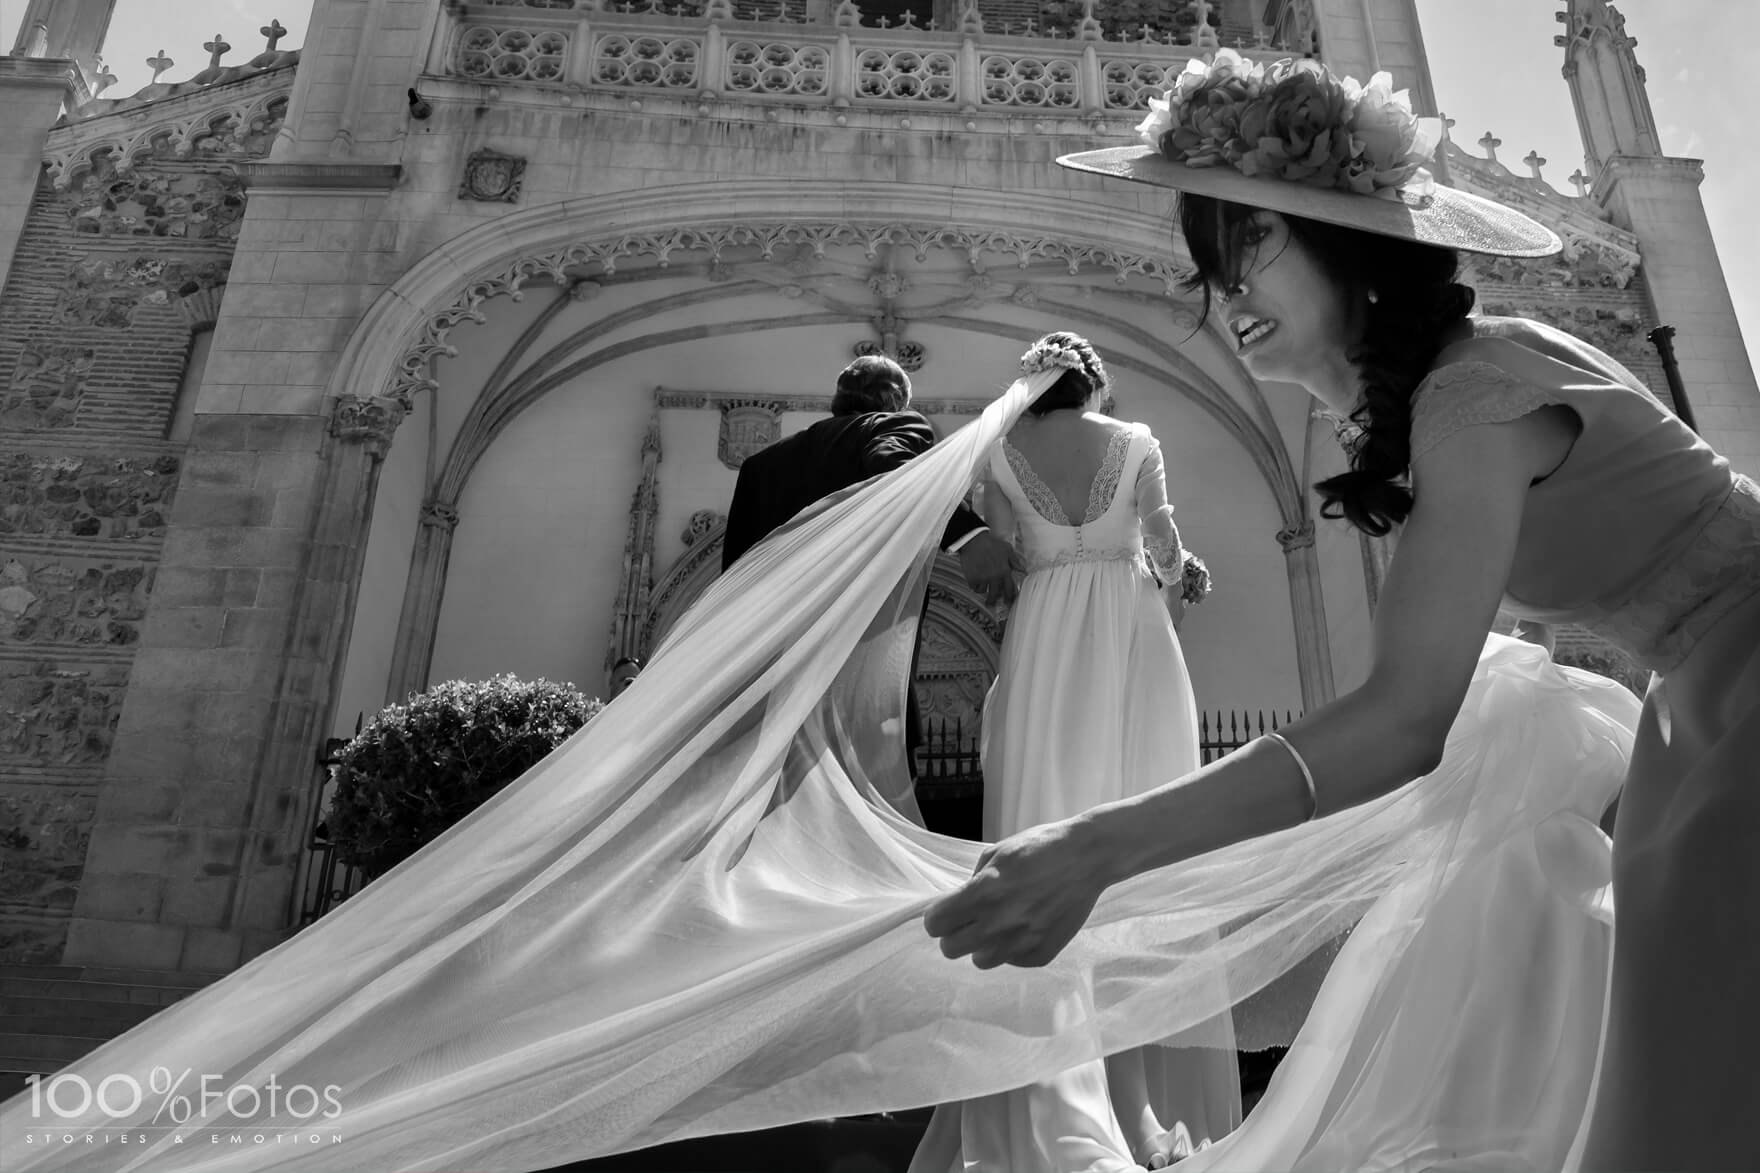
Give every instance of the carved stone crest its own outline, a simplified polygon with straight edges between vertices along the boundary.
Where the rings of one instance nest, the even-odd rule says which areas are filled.
[[[526,163],[525,159],[485,148],[472,154],[467,160],[458,194],[459,199],[487,202],[517,202],[521,189]]]
[[[722,418],[717,453],[718,458],[726,467],[737,470],[747,457],[781,439],[780,423],[781,405],[770,401],[747,400],[727,402],[721,406]]]
[[[365,398],[343,394],[335,403],[331,420],[331,432],[340,439],[362,443],[375,457],[382,457],[388,449],[394,432],[406,413],[404,405],[398,400],[377,396]]]

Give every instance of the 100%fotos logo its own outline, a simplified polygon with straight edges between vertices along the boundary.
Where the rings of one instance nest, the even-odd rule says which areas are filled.
[[[160,1098],[150,1124],[182,1125],[195,1116],[204,1122],[218,1103],[229,1117],[248,1122],[266,1107],[269,1117],[290,1116],[301,1122],[317,1118],[334,1119],[341,1114],[338,1085],[326,1085],[322,1092],[308,1084],[281,1085],[272,1073],[261,1088],[246,1084],[215,1088],[225,1077],[204,1073],[188,1093],[179,1090],[192,1074],[188,1068],[175,1077],[169,1068],[161,1065],[151,1069],[146,1090],[132,1074],[111,1074],[93,1085],[81,1075],[30,1076],[32,1116],[42,1121],[45,1108],[57,1120],[72,1120],[84,1116],[94,1106],[113,1119],[134,1121],[150,1092]]]

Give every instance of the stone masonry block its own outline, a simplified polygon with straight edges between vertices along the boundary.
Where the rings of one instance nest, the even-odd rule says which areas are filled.
[[[286,643],[289,615],[285,610],[249,608],[229,611],[225,616],[221,634],[222,645],[231,648],[249,648],[267,651],[280,648]]]
[[[182,869],[165,884],[161,915],[167,922],[189,926],[218,927],[225,923],[235,889],[233,877],[229,874],[214,875],[187,868]]]
[[[298,571],[278,569],[262,571],[255,601],[256,607],[269,608],[288,608],[292,606],[303,577]]]
[[[181,692],[265,690],[272,689],[280,670],[275,658],[250,649],[234,648],[192,649],[162,649],[146,645],[137,653],[130,699],[135,688],[145,695],[148,689]]]
[[[251,453],[231,451],[206,451],[198,449],[190,451],[184,462],[180,487],[186,490],[194,488],[219,488],[251,485],[258,460]]]
[[[250,451],[261,454],[274,453],[301,453],[315,456],[323,447],[328,421],[315,415],[302,417],[284,413],[250,416],[250,422],[247,443]],[[271,462],[269,457],[263,456],[259,469],[266,467]],[[264,482],[260,471],[257,483],[260,487]],[[280,482],[276,482],[276,488],[289,487]]]
[[[176,500],[176,518],[179,525],[214,527],[259,527],[273,524],[276,503],[273,494],[264,494],[249,488],[217,488],[195,487],[180,492]]]
[[[183,926],[81,916],[77,915],[69,925],[64,964],[129,968],[175,970],[183,954],[185,931]]]
[[[157,606],[150,609],[142,627],[142,639],[155,648],[209,648],[219,646],[224,612],[216,607],[179,607]]]
[[[184,837],[181,832],[165,824],[149,825],[116,823],[101,818],[92,825],[85,872],[85,887],[97,876],[162,875],[171,870],[174,857],[181,852]]]
[[[77,908],[82,915],[132,922],[157,920],[161,915],[167,883],[165,875],[152,873],[95,873],[89,866],[82,879]]]
[[[239,410],[256,415],[284,414],[292,417],[310,417],[322,411],[326,398],[324,388],[319,384],[328,377],[328,371],[335,361],[332,355],[315,356],[296,354],[287,357],[286,368],[293,382],[248,386],[242,390]],[[307,372],[322,367],[323,375],[312,379]],[[313,357],[323,358],[322,364],[302,361]]]
[[[204,527],[175,524],[167,534],[163,549],[163,563],[168,566],[189,565],[212,567],[248,567],[260,569],[299,566],[304,552],[303,535],[284,529]]]
[[[160,568],[156,574],[149,604],[155,608],[162,607],[220,606],[227,601],[227,571],[214,568],[178,566]],[[254,600],[255,589],[253,585],[252,596]]]
[[[229,973],[240,966],[244,959],[244,941],[239,933],[192,923],[187,929],[183,954],[177,967],[185,972],[200,973]]]

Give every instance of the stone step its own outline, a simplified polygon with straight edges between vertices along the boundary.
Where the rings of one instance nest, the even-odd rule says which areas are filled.
[[[928,1122],[929,1109],[889,1116],[817,1121],[775,1129],[684,1141],[627,1154],[578,1162],[553,1169],[547,1173],[846,1173],[905,1173]]]
[[[74,1000],[0,999],[0,1034],[39,1034],[89,1038],[106,1041],[126,1032],[161,1009],[157,1007],[85,1002]],[[21,1002],[37,1003],[30,1006],[20,1006]],[[44,1006],[45,1001],[56,1005]]]
[[[0,979],[82,980],[106,984],[136,985],[191,990],[204,987],[224,975],[211,973],[55,965],[0,964]]]
[[[63,998],[115,1004],[132,1004],[160,1007],[172,1004],[194,992],[191,988],[159,985],[141,985],[71,979],[0,976],[0,999],[15,998]]]
[[[84,1056],[104,1043],[106,1039],[30,1033],[0,1032],[0,1055],[49,1065],[44,1070],[53,1070]]]

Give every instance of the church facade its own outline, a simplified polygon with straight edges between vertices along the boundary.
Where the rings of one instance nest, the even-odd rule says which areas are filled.
[[[296,923],[327,740],[430,682],[507,673],[573,680],[593,694],[616,658],[648,654],[718,569],[721,519],[743,456],[826,413],[834,374],[856,354],[888,353],[912,371],[919,405],[944,434],[982,410],[1035,336],[1066,327],[1091,337],[1116,375],[1119,415],[1148,422],[1164,445],[1181,529],[1218,584],[1181,628],[1204,709],[1302,711],[1360,680],[1384,548],[1317,516],[1306,486],[1343,463],[1330,431],[1297,388],[1255,383],[1187,294],[1166,192],[1103,186],[1055,167],[1056,155],[1129,138],[1149,99],[1191,58],[1227,45],[1261,59],[1309,53],[1358,78],[1387,68],[1425,114],[1438,111],[1411,0],[841,0],[324,0],[296,51],[269,25],[264,50],[234,64],[218,36],[195,75],[115,97],[98,60],[110,2],[33,0],[0,84],[14,118],[0,136],[0,450],[7,471],[0,534],[0,962],[218,974],[271,947]],[[1700,163],[1664,155],[1623,20],[1599,0],[1566,0],[1560,46],[1588,157],[1570,196],[1496,158],[1496,140],[1442,147],[1438,177],[1524,207],[1566,239],[1561,258],[1472,265],[1484,308],[1550,320],[1609,350],[1671,400],[1670,373],[1649,334],[1666,325],[1699,429],[1747,472],[1760,471],[1760,401],[1697,192]],[[944,565],[934,576],[919,689],[929,716],[971,737],[1003,625]]]

